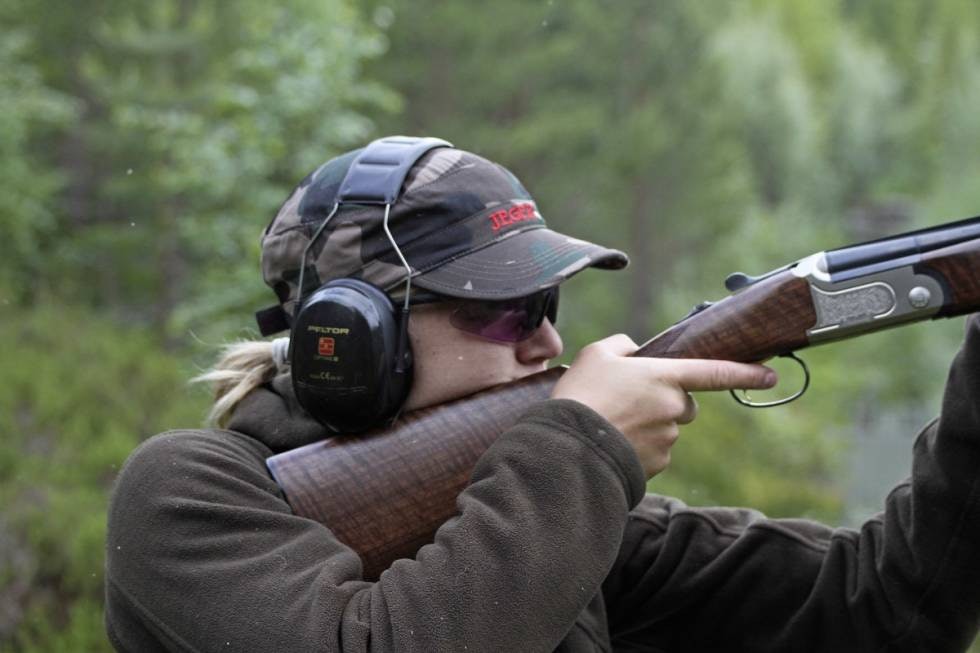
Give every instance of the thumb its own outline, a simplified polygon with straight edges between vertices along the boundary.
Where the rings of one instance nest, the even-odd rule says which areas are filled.
[[[619,356],[628,356],[636,352],[639,347],[628,335],[620,333],[605,338],[594,343],[601,347],[603,351]]]

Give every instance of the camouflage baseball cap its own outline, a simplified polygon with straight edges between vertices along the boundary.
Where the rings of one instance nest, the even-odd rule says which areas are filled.
[[[446,296],[470,299],[511,299],[552,287],[589,266],[617,270],[629,264],[626,254],[549,230],[533,199],[513,174],[501,166],[472,153],[451,147],[439,147],[423,155],[408,172],[397,200],[391,207],[388,226],[412,270],[412,285]],[[294,315],[303,253],[314,234],[334,207],[340,185],[360,150],[354,150],[324,163],[299,184],[263,233],[261,244],[261,263],[264,280],[275,291],[285,315]],[[384,206],[346,203],[342,205],[312,247],[304,275],[304,297],[329,280],[342,277],[360,278],[387,291],[397,291],[405,281],[405,269],[383,229]]]

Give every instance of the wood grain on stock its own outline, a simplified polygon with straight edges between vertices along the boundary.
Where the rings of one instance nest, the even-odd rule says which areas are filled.
[[[527,406],[548,396],[564,368],[554,369],[453,402],[409,414],[392,427],[357,436],[338,436],[268,458],[267,463],[295,513],[326,525],[338,539],[360,553],[366,579],[373,580],[396,559],[414,556],[418,549],[432,541],[436,529],[456,513],[455,500],[467,484],[477,460],[503,431],[512,426]]]
[[[980,253],[978,253],[976,241],[968,241],[960,244],[923,254],[920,263],[916,265],[916,270],[928,273],[937,278],[947,294],[946,305],[937,313],[936,317],[951,317],[976,311],[980,305]]]
[[[787,270],[750,286],[737,294],[725,298],[694,319],[683,320],[641,346],[636,355],[649,357],[722,359],[749,362],[764,360],[772,356],[803,348],[808,345],[806,330],[815,326],[816,318],[808,282],[795,276]]]
[[[432,541],[437,528],[456,514],[455,499],[467,484],[477,460],[502,432],[511,426],[530,404],[548,397],[563,369],[555,368],[514,383],[495,387],[473,396],[409,414],[390,428],[356,436],[339,436],[274,456],[266,462],[295,513],[326,525],[337,538],[361,554],[366,579],[373,580],[396,559],[413,557],[420,547]],[[805,331],[816,323],[807,283],[785,271],[724,300],[693,319],[686,320],[645,344],[636,355],[645,356],[718,358],[752,361],[806,346]]]

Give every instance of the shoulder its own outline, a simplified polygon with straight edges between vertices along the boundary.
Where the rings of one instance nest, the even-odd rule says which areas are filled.
[[[236,460],[246,463],[255,461],[264,462],[265,458],[272,455],[271,450],[254,438],[234,431],[215,429],[187,429],[167,431],[154,436],[139,445],[130,455],[123,467],[120,478],[136,471],[145,472],[196,462],[203,463]]]
[[[273,453],[258,440],[234,431],[211,429],[169,431],[155,436],[140,445],[127,459],[113,487],[109,509],[110,523],[143,521],[153,514],[186,500],[206,502],[261,503],[275,510],[288,510],[279,489],[266,469],[265,459]]]
[[[282,609],[298,618],[311,613],[330,589],[320,572],[327,566],[342,581],[359,579],[361,566],[356,554],[335,539],[325,526],[293,514],[265,466],[265,457],[273,453],[259,441],[234,431],[193,430],[165,432],[148,440],[132,453],[118,478],[110,499],[106,537],[106,625],[129,650],[144,650],[148,638],[168,643],[168,647],[191,650],[193,641],[200,650],[242,637],[238,650],[297,650],[311,647],[312,636],[301,646],[260,645],[261,638],[299,637],[320,626],[295,623],[284,629],[281,611],[269,611],[269,606],[288,606]]]
[[[131,574],[140,575],[169,559],[175,551],[185,547],[195,547],[231,532],[237,532],[261,516],[268,521],[292,517],[289,506],[265,466],[265,458],[270,452],[260,442],[236,432],[217,430],[187,430],[162,433],[146,441],[133,452],[125,464],[112,490],[107,513],[107,572],[116,581]]]

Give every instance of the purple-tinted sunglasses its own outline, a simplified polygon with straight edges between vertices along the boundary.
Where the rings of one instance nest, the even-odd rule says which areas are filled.
[[[557,320],[559,295],[558,286],[528,296],[500,301],[488,300],[464,300],[413,290],[409,304],[420,304],[450,301],[460,301],[459,306],[454,309],[450,317],[451,324],[462,331],[495,341],[513,343],[530,338],[541,325],[546,316],[554,326]]]

